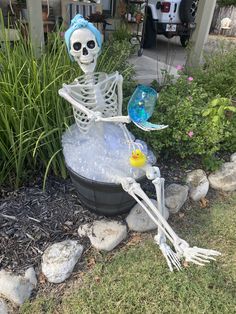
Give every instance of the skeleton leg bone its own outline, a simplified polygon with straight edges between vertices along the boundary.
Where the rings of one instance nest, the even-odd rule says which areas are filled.
[[[143,169],[146,173],[147,178],[152,181],[155,187],[157,200],[157,208],[161,215],[164,217],[166,216],[166,210],[164,202],[164,178],[161,178],[159,168],[147,164]],[[169,267],[170,271],[173,271],[173,267],[177,269],[177,270],[181,270],[181,266],[179,257],[178,256],[170,247],[166,242],[166,238],[165,234],[159,226],[158,227],[158,232],[154,239],[159,246],[161,251],[165,258]]]
[[[160,247],[167,261],[170,270],[173,270],[173,266],[180,271],[179,259],[184,258],[187,262],[192,262],[198,265],[202,265],[209,262],[209,260],[214,260],[214,256],[220,255],[220,253],[214,250],[203,249],[196,247],[190,247],[188,243],[182,239],[177,236],[177,235],[164,218],[140,186],[133,178],[122,178],[120,181],[124,190],[128,192],[142,207],[153,221],[155,222],[158,227],[158,234],[161,231],[169,240],[173,245],[175,249],[176,253],[173,252],[167,245],[163,237],[158,237],[158,241],[164,241],[160,245]],[[159,194],[159,190],[158,186],[162,184],[156,183],[157,189],[158,194]],[[163,193],[163,189],[160,189],[161,193]],[[143,204],[142,199],[147,205]],[[161,199],[161,194],[158,199]]]

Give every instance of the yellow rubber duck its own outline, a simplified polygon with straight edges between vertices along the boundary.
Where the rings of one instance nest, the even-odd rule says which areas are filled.
[[[130,165],[133,167],[141,167],[145,165],[147,161],[146,155],[139,149],[137,149],[133,151],[131,157],[129,159]]]

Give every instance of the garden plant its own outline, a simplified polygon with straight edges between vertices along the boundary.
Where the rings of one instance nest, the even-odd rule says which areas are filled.
[[[78,240],[78,227],[87,219],[91,222],[94,218],[93,214],[86,219],[86,209],[76,203],[72,196],[74,189],[69,191],[72,202],[68,201],[66,192],[61,183],[66,183],[67,172],[62,152],[61,139],[62,135],[74,121],[71,108],[57,93],[64,83],[68,84],[82,75],[81,70],[70,63],[61,34],[53,34],[40,58],[36,59],[30,43],[23,37],[13,45],[6,39],[0,50],[0,184],[9,191],[25,185],[25,199],[27,199],[27,183],[40,176],[41,187],[35,187],[36,199],[25,201],[24,215],[21,216],[21,206],[17,207],[10,199],[18,200],[13,193],[8,195],[8,207],[3,204],[4,234],[9,222],[11,232],[1,239],[8,250],[12,239],[23,247],[27,242],[28,248],[36,249],[36,258],[40,259],[46,246],[52,243],[70,238]],[[223,254],[220,258],[220,262],[209,265],[204,270],[190,267],[188,261],[182,265],[185,271],[169,275],[164,266],[164,261],[147,235],[142,236],[132,232],[126,243],[112,254],[90,250],[82,262],[82,270],[75,273],[80,282],[77,289],[72,288],[73,293],[58,296],[58,291],[64,291],[64,284],[56,288],[56,295],[49,296],[47,292],[52,288],[42,273],[38,274],[38,286],[41,290],[36,300],[25,304],[20,309],[21,313],[166,313],[175,311],[179,313],[231,313],[235,308],[235,265],[231,263],[234,257],[235,228],[235,197],[227,199],[227,206],[223,195],[222,200],[214,201],[210,197],[210,207],[199,208],[199,203],[194,204],[190,213],[184,210],[169,221],[189,241],[195,240],[197,245],[216,248]],[[223,51],[206,58],[203,66],[193,69],[178,65],[178,78],[166,74],[163,86],[153,83],[159,94],[157,105],[153,115],[153,124],[170,125],[161,132],[146,133],[139,129],[131,127],[133,133],[147,142],[154,151],[156,156],[169,166],[169,160],[183,163],[196,162],[206,170],[214,170],[218,168],[222,158],[236,151],[236,83],[234,74],[236,70],[236,54],[234,50],[227,52]],[[133,79],[134,71],[127,61],[133,51],[128,41],[129,35],[117,30],[112,39],[103,45],[103,51],[98,60],[96,71],[108,73],[118,71],[124,78],[124,108],[128,102],[136,84]],[[61,188],[61,196],[65,203],[59,200],[53,208],[52,202],[47,208],[50,197],[39,188],[45,187],[48,175],[56,181],[56,177],[63,178],[55,184],[54,190]],[[164,208],[164,179],[161,184],[162,202],[159,208]],[[30,222],[18,232],[22,218]],[[7,260],[5,265],[9,266],[11,262]],[[90,270],[84,275],[84,269]],[[16,222],[18,229],[13,229]],[[48,225],[48,230],[41,232]],[[59,198],[57,191],[54,197]],[[37,229],[34,235],[30,233]]]
[[[58,91],[64,82],[70,81],[81,74],[79,67],[72,67],[70,61],[66,55],[66,50],[61,36],[57,35],[50,39],[47,49],[39,60],[35,58],[31,44],[22,37],[18,43],[13,46],[6,40],[0,51],[0,151],[0,183],[6,185],[17,188],[21,184],[30,180],[35,173],[46,176],[49,171],[57,176],[67,177],[66,170],[61,150],[61,135],[70,123],[72,116],[72,110],[58,95]],[[98,71],[113,72],[117,70],[123,75],[126,88],[129,84],[133,73],[132,67],[127,62],[131,49],[130,44],[125,41],[113,41],[105,46],[98,62]]]
[[[0,72],[0,85],[1,89],[0,98],[0,146],[1,150],[0,165],[0,183],[16,187],[30,179],[35,173],[44,174],[52,173],[65,178],[67,174],[62,155],[60,139],[63,132],[67,127],[72,118],[72,111],[58,95],[57,91],[63,82],[68,82],[74,77],[80,75],[80,69],[71,66],[70,61],[66,58],[65,47],[59,35],[50,39],[45,52],[39,60],[35,59],[31,45],[23,38],[13,46],[7,41],[1,49],[0,54],[1,67]],[[186,69],[179,69],[180,78],[174,83],[171,76],[164,80],[165,84],[162,88],[159,98],[156,112],[154,112],[154,120],[170,126],[164,133],[147,134],[136,130],[136,134],[149,142],[158,155],[167,156],[173,155],[185,159],[193,155],[198,157],[210,168],[215,168],[216,152],[233,152],[236,148],[236,135],[235,110],[230,101],[236,97],[236,83],[235,79],[236,63],[236,54],[234,50],[226,52],[222,51],[207,58],[204,66],[194,70],[191,74],[187,74]],[[119,36],[119,29],[115,34],[115,40],[104,45],[103,52],[99,59],[97,70],[109,73],[117,70],[124,76],[124,101],[127,101],[135,86],[132,76],[134,72],[127,60],[133,50],[127,40]],[[227,98],[227,105],[217,105],[213,108],[214,99]],[[218,124],[214,123],[218,119]]]

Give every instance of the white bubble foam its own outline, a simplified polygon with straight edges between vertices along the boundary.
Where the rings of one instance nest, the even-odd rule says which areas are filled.
[[[136,168],[132,168],[129,163],[129,158],[131,155],[133,149],[132,145],[128,145],[127,141],[121,128],[118,124],[110,123],[101,123],[93,125],[95,126],[86,134],[81,133],[76,125],[72,125],[63,135],[62,140],[63,151],[66,163],[73,171],[89,179],[102,182],[117,182],[117,177],[132,177],[136,179],[144,175],[144,171]],[[145,142],[136,139],[138,146],[135,148],[140,148],[147,156],[150,163],[155,163],[156,161],[154,154],[148,148]],[[130,133],[133,140],[134,140],[134,136]]]

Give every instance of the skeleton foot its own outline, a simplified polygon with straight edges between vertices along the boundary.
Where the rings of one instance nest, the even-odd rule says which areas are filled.
[[[166,260],[169,268],[172,273],[174,270],[174,268],[179,271],[182,269],[179,258],[178,257],[176,253],[164,242],[160,243],[158,234],[154,238],[154,239],[157,243],[159,245],[160,249]]]
[[[158,243],[163,254],[171,271],[175,268],[178,270],[181,270],[181,266],[180,261],[183,257],[187,262],[192,262],[198,265],[202,266],[211,261],[209,260],[214,260],[214,256],[220,255],[220,253],[214,250],[203,249],[196,247],[190,247],[187,242],[180,238],[176,234],[155,206],[141,188],[139,184],[132,178],[123,178],[120,182],[124,190],[128,192],[142,207],[153,221],[154,221],[158,228],[158,234],[155,238],[156,242]],[[162,213],[164,208],[163,199],[163,189],[161,190],[157,181],[156,187],[157,193],[157,200],[160,199],[163,201],[158,202]],[[173,245],[175,249],[176,253],[165,243],[167,238]],[[146,205],[140,201],[144,199]]]
[[[203,266],[207,263],[211,262],[210,261],[210,260],[214,260],[216,259],[212,256],[217,256],[221,255],[221,253],[217,251],[213,250],[204,249],[196,247],[190,247],[185,250],[183,256],[184,254],[185,259],[187,262],[191,262],[198,265]]]
[[[186,241],[182,240],[181,239],[181,243],[178,246],[182,252],[180,252],[180,256],[181,254],[185,259],[187,262],[191,262],[198,265],[203,266],[211,260],[215,260],[216,259],[212,256],[217,256],[221,255],[221,253],[215,250],[204,249],[196,247],[189,247],[188,243]]]

